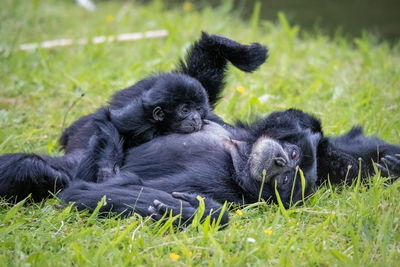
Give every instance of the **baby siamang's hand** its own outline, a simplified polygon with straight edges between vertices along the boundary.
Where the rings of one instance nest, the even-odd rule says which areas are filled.
[[[155,199],[152,204],[148,209],[152,215],[155,220],[160,220],[166,213],[165,220],[169,218],[170,211],[173,217],[179,215],[179,219],[174,221],[174,225],[179,226],[184,226],[188,225],[192,222],[195,215],[198,209],[199,205],[199,201],[196,194],[173,192],[172,195],[176,199],[181,201],[172,204],[167,204]],[[203,215],[201,219],[203,221],[209,214],[211,217],[211,221],[217,221],[221,211],[222,205],[221,205],[210,198],[204,198],[205,210]],[[220,225],[225,225],[228,221],[228,215],[226,211],[225,211],[221,219]]]
[[[123,158],[123,140],[118,131],[111,121],[109,115],[109,111],[107,108],[103,108],[96,113],[94,120],[94,124],[96,128],[96,133],[91,139],[89,147],[93,160],[98,168],[96,177],[98,182],[104,181],[119,173],[119,168],[122,164]]]
[[[379,170],[381,170],[381,175],[384,176],[394,178],[399,178],[400,176],[400,154],[395,154],[393,155],[387,155],[381,158],[382,163],[375,163]]]

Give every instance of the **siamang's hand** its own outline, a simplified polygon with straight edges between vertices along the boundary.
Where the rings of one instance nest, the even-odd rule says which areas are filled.
[[[94,120],[94,124],[96,128],[96,132],[90,140],[90,145],[91,155],[98,168],[96,177],[98,182],[104,181],[119,173],[119,168],[122,164],[123,158],[123,140],[116,128],[110,120],[109,111],[107,108],[103,108],[96,113]]]
[[[103,108],[99,110],[98,110],[94,117],[94,118],[93,122],[96,129],[96,133],[97,137],[101,139],[106,139],[102,142],[106,142],[108,138],[112,140],[116,134],[119,135],[117,130],[115,126],[113,124],[110,118],[110,112],[108,108]]]
[[[152,215],[155,220],[159,220],[166,214],[165,219],[168,219],[169,213],[172,212],[172,216],[180,215],[180,219],[174,221],[174,225],[181,226],[187,225],[191,223],[197,210],[199,206],[199,201],[196,194],[173,192],[172,195],[175,199],[180,200],[180,201],[173,204],[166,204],[156,199],[152,202],[154,203],[147,209]],[[215,219],[216,222],[221,212],[222,205],[209,198],[204,198],[205,210],[201,220],[204,220],[209,214],[211,217],[211,221]],[[226,211],[225,211],[221,219],[220,225],[226,224],[228,220],[228,215]]]
[[[384,176],[394,178],[399,178],[400,176],[400,154],[395,154],[393,155],[387,155],[381,158],[382,163],[375,163],[379,170],[381,170],[381,175]]]

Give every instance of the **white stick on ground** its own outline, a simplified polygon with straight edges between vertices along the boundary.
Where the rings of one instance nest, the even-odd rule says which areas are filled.
[[[91,39],[91,43],[98,44],[106,42],[110,43],[115,41],[122,42],[127,41],[131,41],[143,39],[162,38],[168,36],[168,30],[155,30],[153,31],[120,34],[115,36],[114,35],[106,36],[96,36]],[[66,39],[62,39],[45,41],[40,43],[35,43],[21,44],[20,47],[21,50],[31,50],[39,48],[50,49],[48,48],[67,46],[75,44],[84,45],[90,42],[87,38],[83,38],[78,40]]]
[[[76,0],[76,3],[80,6],[81,6],[87,10],[92,12],[95,11],[96,7],[94,3],[90,0]]]

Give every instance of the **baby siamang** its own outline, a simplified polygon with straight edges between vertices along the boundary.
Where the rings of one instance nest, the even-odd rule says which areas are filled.
[[[228,61],[241,70],[251,72],[258,68],[267,58],[267,49],[259,44],[255,43],[248,45],[243,45],[235,41],[219,35],[209,35],[203,32],[200,40],[195,42],[188,53],[185,61],[181,60],[177,70],[164,74],[157,75],[143,80],[132,86],[116,93],[112,98],[108,106],[109,114],[102,109],[96,113],[83,116],[64,131],[60,139],[60,143],[66,153],[86,148],[97,129],[94,120],[106,121],[110,120],[118,131],[123,135],[125,144],[128,148],[148,141],[156,136],[172,132],[189,133],[200,129],[202,123],[200,119],[204,117],[210,120],[222,122],[223,121],[208,109],[208,102],[214,109],[224,86],[224,79]],[[206,91],[208,98],[204,96]]]
[[[266,48],[258,44],[242,45],[234,41],[221,36],[203,33],[201,39],[195,43],[187,57],[186,62],[180,61],[178,71],[157,75],[140,81],[134,85],[118,92],[113,96],[108,106],[102,108],[93,114],[83,117],[66,129],[61,138],[61,143],[67,153],[79,148],[89,145],[75,175],[93,181],[102,182],[119,171],[124,159],[124,152],[128,149],[146,142],[158,136],[174,132],[181,133],[189,133],[200,130],[204,117],[214,121],[220,119],[212,114],[208,114],[211,110],[208,102],[208,98],[213,106],[219,98],[218,92],[222,89],[227,59],[243,71],[250,72],[254,70],[266,60],[267,54]],[[113,147],[104,146],[108,138],[114,139]]]
[[[199,81],[187,75],[175,73],[168,73],[155,76],[142,80],[130,87],[116,93],[107,107],[103,107],[93,114],[93,121],[92,125],[97,126],[94,133],[99,132],[97,135],[93,133],[89,141],[90,145],[86,152],[82,163],[78,168],[76,175],[91,180],[102,181],[116,173],[123,160],[124,151],[128,149],[146,142],[158,136],[174,132],[181,133],[189,133],[200,130],[210,108],[207,95]],[[110,137],[117,142],[113,149],[105,148],[103,139],[98,137],[101,131],[107,128],[112,130]],[[91,165],[92,169],[86,167]],[[102,158],[97,157],[102,154]]]
[[[74,201],[78,208],[94,210],[102,197],[106,195],[106,201],[100,212],[111,211],[124,215],[134,211],[144,216],[152,215],[158,219],[169,209],[175,215],[180,213],[182,219],[189,222],[198,206],[197,195],[205,197],[206,213],[216,219],[220,214],[221,204],[227,201],[239,203],[252,203],[262,199],[276,201],[278,194],[285,206],[302,200],[303,194],[307,195],[314,187],[330,177],[332,182],[339,183],[345,180],[350,181],[358,176],[358,159],[361,158],[362,178],[373,173],[373,161],[378,162],[377,167],[395,176],[400,175],[400,147],[388,144],[376,138],[367,138],[357,129],[337,138],[324,137],[319,120],[296,109],[272,114],[251,124],[238,124],[234,126],[225,123],[210,111],[207,117],[207,121],[200,131],[187,134],[174,133],[163,135],[123,152],[124,161],[119,172],[105,182],[85,181],[86,177],[77,177],[72,174],[82,158],[82,150],[86,149],[93,132],[77,131],[82,125],[89,129],[87,122],[93,123],[93,114],[72,125],[64,136],[64,146],[69,153],[59,158],[20,154],[11,154],[0,157],[0,195],[22,197],[32,191],[34,199],[47,196],[46,191],[52,191],[55,184],[57,189],[68,187],[61,191],[60,198],[67,202]],[[257,45],[244,46],[223,37],[212,35],[206,43],[215,45],[201,46],[203,38],[194,45],[182,70],[200,81],[209,96],[209,103],[214,106],[221,92],[227,59],[239,66],[253,64],[250,58],[240,64],[240,51],[251,51],[244,55],[261,58],[251,48]],[[103,124],[103,130],[95,134],[96,138],[103,138],[106,155],[98,155],[100,159],[114,153],[119,156],[121,144],[117,138],[113,138],[114,124]],[[223,213],[221,223],[227,223],[227,214]],[[304,188],[299,174],[300,170],[304,173]],[[206,75],[201,71],[210,71],[216,75]],[[212,83],[206,77],[215,77]]]

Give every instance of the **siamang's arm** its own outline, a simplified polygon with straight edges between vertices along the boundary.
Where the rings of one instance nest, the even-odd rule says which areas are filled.
[[[94,116],[94,121],[93,123],[96,129],[96,133],[90,138],[89,147],[85,152],[85,156],[78,166],[76,174],[76,178],[88,181],[102,182],[115,175],[119,173],[119,168],[122,166],[124,157],[123,144],[123,138],[110,120],[109,116],[109,112],[107,108],[102,108]]]
[[[227,66],[227,62],[229,61],[238,68],[246,72],[251,72],[255,70],[267,60],[267,48],[259,44],[255,43],[248,45],[244,45],[226,37],[219,35],[209,35],[203,32],[200,40],[194,43],[187,55],[185,62],[180,60],[179,72],[186,74],[199,80],[208,93],[210,106],[214,107],[220,98],[220,95],[224,86],[225,73]]]
[[[41,155],[20,153],[14,154],[7,154],[0,156],[0,197],[14,197],[18,200],[23,199],[31,193],[33,201],[40,201],[49,196],[51,192],[55,193],[59,190],[64,188],[71,179],[74,167],[79,161],[80,153],[78,150],[77,152],[60,157],[53,157]]]
[[[129,216],[133,211],[143,216],[151,216],[157,220],[161,219],[165,213],[171,211],[173,216],[177,215],[181,215],[180,219],[173,223],[181,225],[190,224],[198,208],[199,204],[196,194],[180,193],[174,193],[170,194],[166,192],[141,185],[140,179],[133,174],[127,174],[121,173],[120,175],[102,183],[95,183],[76,180],[60,193],[60,198],[66,202],[74,202],[77,208],[81,210],[86,209],[93,212],[101,199],[106,195],[106,200],[104,204],[100,209],[100,213],[105,213],[112,212],[124,216]],[[220,214],[222,205],[209,198],[205,198],[205,210],[203,220],[207,215],[211,215],[211,220],[217,220]],[[225,210],[221,220],[221,225],[228,223],[228,214]]]
[[[366,137],[360,127],[356,127],[344,135],[337,138],[322,138],[318,146],[317,154],[318,164],[318,171],[319,183],[325,181],[329,175],[330,182],[335,184],[345,182],[349,184],[361,174],[361,179],[375,174],[374,167],[374,162],[381,171],[381,175],[397,178],[400,176],[400,146],[392,145],[374,137]],[[361,163],[361,173],[359,167]]]

